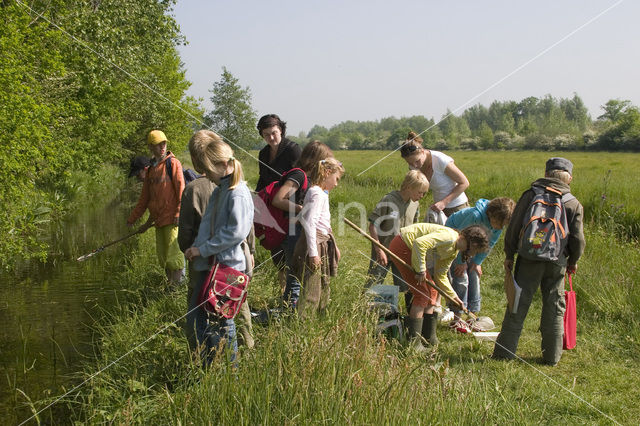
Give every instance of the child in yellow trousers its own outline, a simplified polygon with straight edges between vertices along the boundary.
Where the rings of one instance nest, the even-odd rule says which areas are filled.
[[[157,257],[160,265],[165,271],[168,280],[173,283],[178,283],[182,280],[184,265],[184,257],[178,245],[177,237],[178,233],[178,221],[180,210],[180,201],[185,185],[181,163],[167,148],[167,138],[161,130],[152,130],[147,137],[148,147],[152,154],[151,164],[146,170],[142,191],[137,204],[127,220],[127,225],[132,227],[148,208],[150,215],[149,223],[153,222],[156,229],[156,247]],[[166,166],[166,162],[171,162],[172,175],[170,177]]]

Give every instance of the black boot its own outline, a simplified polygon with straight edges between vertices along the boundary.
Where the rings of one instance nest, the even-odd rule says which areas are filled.
[[[439,341],[436,335],[437,326],[438,322],[438,314],[434,312],[435,313],[429,314],[425,314],[424,319],[421,330],[422,336],[426,340],[433,346],[438,345]]]
[[[411,292],[410,291],[406,291],[404,294],[405,305],[407,314],[410,312],[413,296]]]
[[[423,318],[408,318],[409,340],[410,338],[411,345],[416,351],[421,352],[425,351],[426,349],[422,343],[422,338],[421,333],[423,326]]]

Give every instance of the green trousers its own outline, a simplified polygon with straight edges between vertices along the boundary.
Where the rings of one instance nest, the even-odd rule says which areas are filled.
[[[542,261],[532,261],[518,257],[515,268],[515,280],[522,290],[517,308],[517,313],[513,314],[507,308],[500,333],[496,341],[493,354],[494,358],[503,358],[510,359],[514,358],[525,319],[534,295],[540,286],[542,301],[542,309],[540,323],[542,357],[545,363],[556,364],[562,356],[563,320],[565,310],[564,287],[564,278],[566,267],[555,263]]]
[[[156,227],[156,251],[158,260],[161,267],[165,270],[173,271],[183,269],[185,266],[184,262],[185,262],[184,256],[179,247],[177,239],[178,231],[178,225],[167,225],[162,227]]]

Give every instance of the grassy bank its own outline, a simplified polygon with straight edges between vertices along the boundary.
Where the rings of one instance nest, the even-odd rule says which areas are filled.
[[[185,289],[163,294],[154,263],[152,232],[140,236],[140,250],[129,255],[130,269],[117,279],[132,282],[144,279],[149,283],[138,305],[124,307],[99,329],[98,357],[86,367],[86,384],[58,403],[69,404],[74,420],[92,423],[209,424],[238,424],[350,423],[365,424],[430,423],[512,423],[611,423],[636,424],[640,414],[636,384],[640,381],[640,326],[636,316],[640,303],[635,284],[640,280],[638,240],[616,237],[615,232],[629,229],[629,224],[618,222],[605,203],[623,204],[627,217],[638,213],[638,180],[629,176],[638,155],[568,154],[575,162],[573,191],[588,210],[586,233],[588,246],[574,283],[578,299],[578,348],[566,352],[556,368],[540,365],[540,338],[537,330],[541,306],[539,298],[532,305],[518,349],[519,361],[500,362],[489,359],[493,346],[439,327],[440,344],[437,351],[425,357],[374,334],[375,318],[368,314],[362,294],[369,244],[351,230],[340,231],[337,212],[347,203],[359,201],[367,211],[389,190],[398,187],[407,166],[395,155],[361,177],[356,175],[382,156],[380,152],[338,153],[348,172],[331,197],[335,231],[344,256],[338,276],[332,282],[332,303],[326,317],[302,323],[292,318],[254,326],[257,345],[253,351],[242,350],[238,369],[233,371],[221,360],[206,372],[192,365],[181,329],[186,308]],[[531,180],[541,175],[547,153],[485,153],[463,152],[452,154],[471,182],[469,197],[519,196]],[[500,245],[484,264],[482,314],[490,316],[499,326],[504,312]],[[273,267],[267,262],[252,281],[249,300],[253,309],[278,305]],[[246,161],[247,176],[254,179],[256,167]],[[349,208],[346,215],[358,222],[357,207]],[[265,253],[259,253],[257,264],[266,259]],[[600,202],[604,186],[606,203]]]

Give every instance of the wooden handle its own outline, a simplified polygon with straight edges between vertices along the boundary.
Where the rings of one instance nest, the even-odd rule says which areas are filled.
[[[344,222],[354,229],[395,260],[400,264],[407,268],[411,271],[415,273],[413,267],[398,257],[398,256],[368,234],[352,222],[346,218],[343,218]],[[467,310],[464,305],[459,303],[449,296],[437,285],[432,281],[428,279],[427,284],[434,289],[447,300],[451,302],[457,306],[470,316],[473,319],[478,319],[475,315]]]

